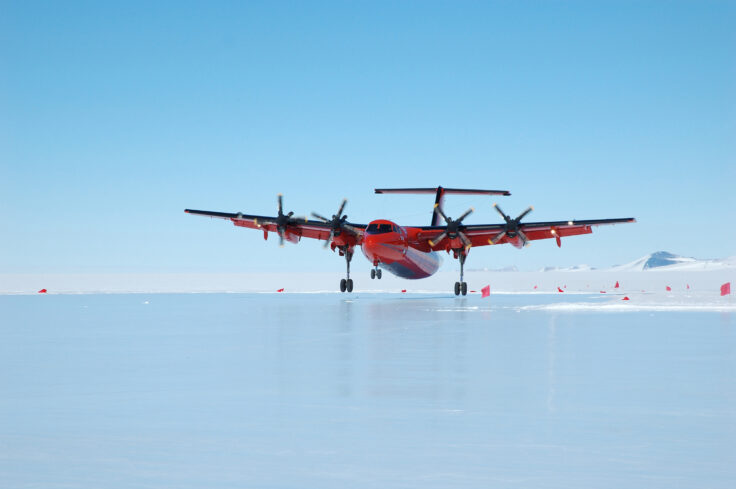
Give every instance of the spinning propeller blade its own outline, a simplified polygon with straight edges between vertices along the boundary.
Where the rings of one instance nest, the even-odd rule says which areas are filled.
[[[474,211],[473,207],[469,209],[456,220],[454,220],[446,215],[438,204],[435,204],[435,212],[439,214],[445,221],[447,225],[440,235],[433,239],[428,240],[428,243],[432,248],[439,243],[446,237],[454,238],[457,237],[461,240],[466,251],[472,246],[472,244],[468,237],[461,230],[463,220]]]
[[[346,222],[347,218],[347,215],[342,215],[347,202],[347,199],[343,199],[338,209],[338,212],[332,216],[331,220],[313,211],[311,215],[327,224],[331,225],[330,233],[323,247],[327,248],[335,236],[340,235],[342,231],[346,231],[356,236],[360,234],[360,230],[351,225]]]
[[[523,245],[527,245],[529,241],[527,237],[520,227],[520,221],[533,210],[533,206],[529,207],[513,220],[506,214],[502,210],[495,202],[493,206],[495,209],[505,220],[504,229],[495,236],[487,241],[494,245],[501,241],[506,236],[513,238],[518,237],[521,241]]]

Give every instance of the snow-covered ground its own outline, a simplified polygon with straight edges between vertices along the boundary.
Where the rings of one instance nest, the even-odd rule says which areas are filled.
[[[513,265],[500,270],[466,269],[465,279],[471,290],[477,291],[489,284],[493,293],[558,293],[560,289],[567,293],[617,293],[634,294],[666,292],[670,286],[668,297],[689,302],[699,298],[708,300],[719,295],[720,286],[727,282],[736,282],[736,258],[716,260],[698,260],[680,257],[664,252],[657,252],[625,265],[604,269],[592,269],[584,265],[560,269],[548,267],[543,271],[530,272],[518,271]],[[343,263],[336,263],[334,269],[323,273],[295,273],[165,274],[0,274],[0,294],[34,294],[45,288],[49,294],[127,293],[234,293],[275,292],[280,289],[294,293],[335,292],[339,290],[339,281],[344,275]],[[367,262],[356,260],[351,270],[356,292],[375,292],[442,293],[453,290],[453,283],[459,279],[459,268],[456,261],[446,265],[440,272],[429,278],[415,281],[398,278],[386,272],[381,280],[371,280],[369,276],[370,267]]]
[[[691,308],[686,311],[633,307],[641,301],[669,301],[667,293],[642,294],[630,302],[603,294],[503,294],[457,298],[448,294],[186,294],[0,295],[0,488],[129,488],[133,487],[506,488],[730,488],[736,486],[736,312]],[[630,308],[613,314],[601,313],[606,304],[624,304]]]

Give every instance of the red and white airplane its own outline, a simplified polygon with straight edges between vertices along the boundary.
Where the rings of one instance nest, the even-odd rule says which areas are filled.
[[[347,269],[346,277],[340,281],[340,291],[353,292],[353,282],[350,276],[350,264],[356,246],[360,246],[367,259],[372,263],[371,279],[381,279],[382,268],[397,276],[408,279],[419,279],[431,276],[439,269],[441,261],[438,251],[445,251],[460,261],[460,280],[454,284],[455,295],[467,295],[467,284],[463,279],[464,263],[472,247],[509,243],[520,249],[533,240],[554,238],[560,247],[562,237],[592,233],[592,226],[635,222],[635,218],[628,218],[522,223],[521,220],[534,209],[530,207],[513,220],[496,205],[492,204],[506,222],[499,224],[480,224],[466,225],[461,222],[473,211],[472,207],[456,220],[446,216],[442,209],[445,195],[453,194],[510,195],[506,190],[455,189],[438,187],[427,188],[375,189],[376,194],[436,194],[435,203],[430,226],[401,226],[388,220],[375,220],[366,225],[348,222],[343,212],[347,201],[343,200],[337,212],[331,219],[312,213],[317,220],[293,217],[293,212],[284,215],[282,196],[278,194],[278,215],[273,217],[186,209],[187,213],[229,220],[236,226],[263,230],[265,240],[271,231],[279,235],[281,245],[286,241],[296,243],[303,237],[325,240],[325,245],[345,257]]]

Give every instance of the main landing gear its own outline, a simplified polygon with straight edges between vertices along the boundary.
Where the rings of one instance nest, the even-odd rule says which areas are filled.
[[[340,292],[346,292],[351,293],[353,290],[353,282],[350,276],[350,262],[352,258],[353,254],[353,250],[346,246],[340,248],[340,253],[344,255],[346,260],[347,274],[346,278],[341,279],[340,284]]]
[[[372,268],[370,273],[371,279],[379,279],[379,281],[382,277],[382,270],[378,268],[377,263],[373,269]]]
[[[465,249],[458,250],[454,250],[456,255],[460,262],[460,281],[454,283],[454,292],[456,296],[463,294],[463,296],[467,295],[467,283],[463,281],[464,275],[464,265],[467,255]]]

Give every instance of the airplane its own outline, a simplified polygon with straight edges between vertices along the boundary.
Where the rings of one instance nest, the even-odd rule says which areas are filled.
[[[472,247],[509,243],[518,248],[522,248],[534,240],[554,238],[559,248],[563,237],[592,233],[593,226],[636,222],[634,218],[625,218],[521,223],[522,219],[532,211],[531,206],[512,220],[495,202],[492,207],[505,219],[501,224],[463,224],[463,220],[474,211],[472,207],[455,220],[443,212],[444,196],[452,194],[510,196],[510,192],[503,190],[491,190],[444,188],[440,186],[434,188],[408,188],[374,189],[376,194],[435,194],[435,202],[430,226],[401,226],[389,220],[382,219],[374,220],[367,225],[349,222],[343,213],[347,200],[343,200],[337,212],[329,219],[313,211],[314,221],[304,217],[294,217],[293,211],[284,215],[282,194],[277,195],[278,211],[276,217],[186,209],[186,213],[230,220],[235,226],[262,230],[266,240],[269,232],[278,234],[281,247],[287,241],[297,244],[302,237],[324,240],[327,247],[345,257],[347,273],[340,283],[340,292],[353,292],[353,281],[350,277],[350,265],[356,246],[360,247],[364,255],[373,266],[370,273],[372,279],[382,279],[382,269],[404,279],[420,279],[428,277],[438,271],[441,263],[440,251],[445,251],[460,262],[460,280],[454,284],[454,294],[466,296],[468,288],[464,278],[464,264]]]

